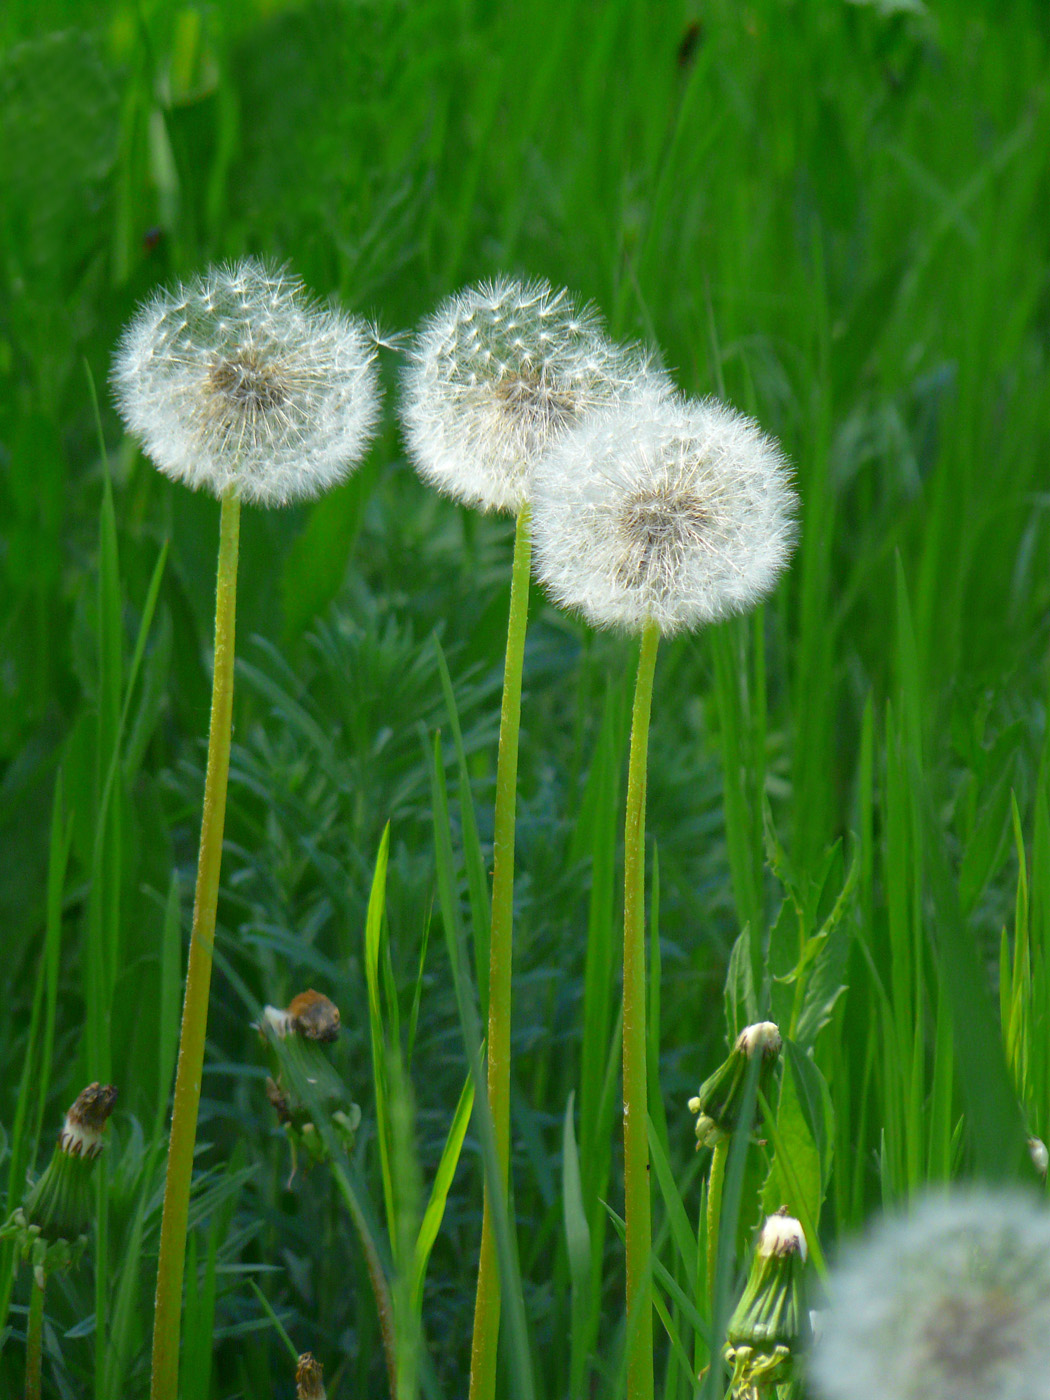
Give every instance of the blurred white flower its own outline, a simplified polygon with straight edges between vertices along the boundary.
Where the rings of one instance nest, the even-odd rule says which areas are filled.
[[[808,1368],[814,1391],[825,1400],[1047,1400],[1050,1395],[1050,1211],[1028,1196],[974,1191],[926,1197],[907,1217],[883,1219],[866,1240],[849,1251],[829,1279],[830,1306],[822,1315],[821,1335]]]
[[[319,494],[346,477],[359,459],[373,432],[379,409],[375,349],[364,322],[315,305],[293,275],[250,260],[212,269],[172,291],[161,291],[142,307],[124,333],[114,360],[112,379],[121,416],[158,468],[173,479],[220,496],[233,484],[242,500],[274,506]]]
[[[794,545],[796,500],[786,460],[775,443],[752,421],[714,400],[689,401],[644,389],[583,420],[538,464],[533,476],[533,528],[537,574],[561,605],[581,612],[594,625],[640,631],[650,621],[667,634],[696,627],[752,607],[772,588]]]
[[[644,378],[670,386],[645,349],[612,343],[592,308],[576,306],[566,289],[555,291],[543,280],[530,283],[501,279],[463,290],[442,303],[423,324],[413,341],[403,379],[401,413],[408,450],[420,474],[439,490],[468,505],[517,514],[528,497],[530,472],[536,460],[581,418]]]

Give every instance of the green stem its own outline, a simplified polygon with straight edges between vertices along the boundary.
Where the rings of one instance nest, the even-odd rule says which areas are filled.
[[[225,813],[231,734],[237,569],[240,502],[232,490],[222,497],[217,585],[213,693],[198,870],[176,1078],[159,1251],[152,1356],[151,1400],[177,1400],[182,1294],[190,1190],[204,1052]]]
[[[364,1217],[351,1191],[346,1189],[344,1195],[361,1242],[377,1308],[386,1364],[387,1378],[391,1400],[402,1400],[402,1397],[414,1395],[414,1387],[406,1389],[399,1385],[398,1353],[393,1303],[383,1266]]]
[[[623,1002],[623,1100],[627,1300],[628,1311],[627,1400],[651,1400],[654,1394],[651,1265],[651,1218],[647,1118],[645,919],[645,822],[648,734],[659,629],[650,621],[642,632],[632,720],[625,832],[625,886]]]
[[[26,1376],[25,1381],[25,1400],[40,1400],[41,1392],[41,1370],[42,1336],[46,1274],[42,1274],[39,1283],[34,1270],[31,1293],[27,1332]]]
[[[707,1304],[709,1311],[713,1312],[717,1263],[718,1243],[725,1165],[729,1144],[729,1137],[721,1139],[714,1145],[709,1174],[707,1208],[706,1270],[707,1276]]]
[[[531,552],[530,511],[526,503],[518,515],[515,537],[495,795],[492,903],[489,958],[489,1006],[487,1048],[487,1082],[501,1184],[506,1194],[509,1158],[509,1083],[510,1079],[512,936],[517,769],[523,659],[528,611]],[[470,1400],[494,1400],[501,1299],[492,1199],[486,1182],[471,1358]]]

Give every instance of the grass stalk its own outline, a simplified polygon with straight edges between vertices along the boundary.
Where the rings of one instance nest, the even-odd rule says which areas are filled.
[[[161,1229],[153,1333],[151,1400],[177,1400],[182,1293],[190,1191],[205,1042],[224,825],[231,736],[237,570],[240,502],[231,490],[222,498],[217,582],[213,693],[198,870],[176,1078]]]
[[[34,1270],[31,1292],[27,1331],[27,1341],[25,1394],[26,1400],[40,1400],[41,1392],[41,1373],[42,1337],[46,1280],[46,1274],[42,1274],[38,1282]]]
[[[651,1265],[651,1205],[649,1184],[646,1043],[645,906],[644,855],[648,735],[654,674],[659,638],[658,628],[650,621],[642,633],[632,719],[625,831],[624,983],[623,990],[623,1101],[627,1296],[629,1313],[637,1312],[636,1322],[628,1327],[627,1400],[650,1400],[654,1393]]]
[[[492,908],[490,932],[487,1061],[487,1083],[502,1189],[507,1191],[509,1168],[509,1086],[510,1078],[512,939],[516,796],[523,659],[528,612],[531,553],[530,512],[526,503],[518,515],[515,536],[495,794]],[[470,1387],[470,1400],[494,1400],[501,1301],[500,1284],[490,1189],[486,1181],[472,1347]]]

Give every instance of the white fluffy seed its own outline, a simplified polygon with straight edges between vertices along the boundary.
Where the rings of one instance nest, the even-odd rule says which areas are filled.
[[[156,466],[169,477],[221,497],[232,485],[243,500],[274,507],[318,495],[348,476],[372,437],[379,410],[375,347],[363,321],[316,306],[289,272],[246,259],[234,265],[214,268],[170,292],[159,292],[141,308],[124,333],[114,360],[112,380],[120,413]]]

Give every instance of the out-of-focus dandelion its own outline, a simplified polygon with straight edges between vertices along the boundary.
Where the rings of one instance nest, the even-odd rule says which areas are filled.
[[[579,305],[567,290],[503,278],[462,291],[444,301],[420,328],[411,345],[403,382],[401,415],[408,452],[422,477],[441,491],[470,506],[517,515],[496,785],[488,998],[487,1076],[502,1184],[506,1190],[509,1155],[509,1088],[515,799],[522,668],[527,618],[531,541],[529,497],[532,474],[543,454],[600,405],[607,405],[643,380],[671,389],[648,352],[610,341],[594,309]],[[493,1400],[496,1380],[496,1353],[501,1302],[490,1194],[486,1182],[471,1369],[470,1400]]]
[[[84,1088],[68,1111],[50,1162],[25,1199],[0,1230],[0,1239],[13,1239],[17,1253],[33,1267],[27,1335],[25,1400],[40,1400],[42,1337],[46,1283],[51,1274],[76,1266],[85,1252],[95,1201],[91,1180],[94,1164],[102,1150],[104,1130],[117,1098],[116,1087],[95,1082]]]
[[[122,416],[156,466],[169,477],[221,497],[231,486],[246,501],[273,507],[316,496],[341,481],[358,461],[374,430],[379,406],[374,343],[364,322],[313,303],[290,272],[249,260],[213,269],[170,292],[161,291],[142,307],[124,333],[113,363],[113,384]]]
[[[202,1070],[222,848],[231,729],[240,500],[278,506],[319,494],[345,477],[362,454],[378,416],[375,350],[362,323],[314,306],[291,274],[247,260],[210,271],[170,292],[160,292],[141,309],[124,334],[112,367],[114,390],[125,421],[159,469],[189,486],[206,488],[221,499],[213,693],[200,848],[161,1229],[153,1343],[151,1400],[176,1400],[182,1288],[190,1186]]]
[[[350,1153],[361,1118],[361,1109],[352,1099],[344,1083],[322,1049],[337,1040],[340,1029],[340,1011],[328,997],[311,989],[297,995],[285,1010],[266,1005],[257,1027],[268,1048],[273,1073],[266,1081],[266,1094],[291,1145],[292,1169],[287,1185],[294,1179],[300,1147],[306,1152],[308,1164],[326,1161],[329,1155],[325,1139],[314,1119],[319,1108],[341,1147]]]
[[[347,1088],[324,1052],[340,1036],[341,1020],[337,1006],[326,996],[311,988],[296,995],[285,1009],[267,1005],[255,1026],[267,1047],[274,1075],[266,1080],[266,1094],[292,1147],[292,1171],[286,1186],[290,1190],[296,1169],[298,1149],[302,1149],[309,1165],[328,1164],[340,1181],[339,1155],[351,1153],[362,1115],[359,1106],[351,1101]],[[376,1302],[392,1398],[398,1393],[393,1300],[371,1231],[352,1190],[344,1187],[343,1193],[361,1243]],[[321,1365],[308,1353],[299,1356],[299,1396],[324,1397]]]
[[[829,1302],[808,1370],[810,1385],[823,1400],[1048,1400],[1050,1396],[1050,1211],[1024,1194],[958,1191],[926,1197],[905,1216],[882,1218],[864,1241],[847,1251],[828,1279]]]
[[[533,472],[532,497],[537,574],[559,604],[582,613],[594,625],[641,633],[632,725],[625,838],[625,895],[623,1065],[627,1294],[630,1307],[640,1310],[628,1349],[627,1392],[632,1400],[652,1397],[651,1214],[648,1171],[644,903],[644,853],[647,746],[655,661],[660,635],[695,628],[754,606],[774,585],[793,547],[796,498],[780,448],[752,422],[713,400],[687,402],[659,385],[644,384],[580,421],[554,445]]]

